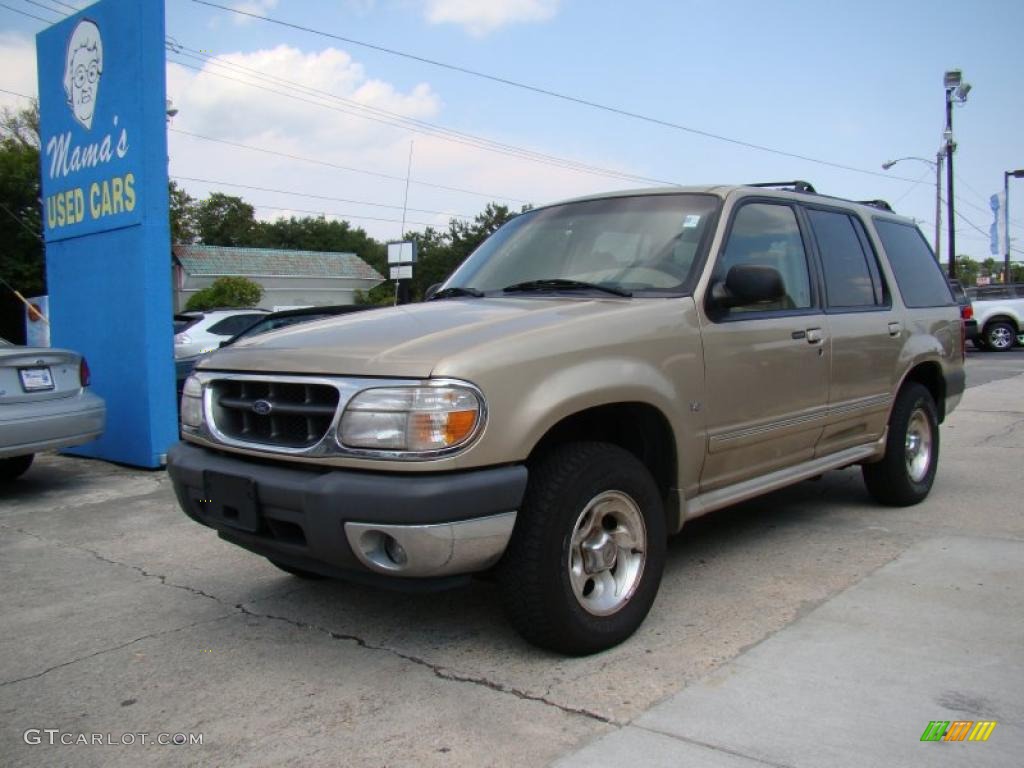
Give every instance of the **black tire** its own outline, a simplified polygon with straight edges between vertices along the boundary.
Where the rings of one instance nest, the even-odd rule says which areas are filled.
[[[497,569],[497,578],[509,620],[528,641],[543,648],[570,655],[585,655],[608,649],[624,641],[643,623],[656,595],[664,568],[666,538],[664,514],[660,495],[650,472],[630,453],[609,443],[579,442],[556,447],[531,465],[527,492],[508,547]],[[582,567],[582,544],[572,547],[572,535],[579,525],[590,531],[584,541],[594,543],[605,532],[605,539],[626,535],[607,547],[615,551],[614,564],[593,575]],[[606,595],[609,601],[623,601],[602,615],[595,615],[598,600]],[[642,533],[641,546],[624,546],[631,538],[629,531]],[[625,590],[609,589],[609,579],[633,585]],[[576,563],[575,582],[570,580],[570,564]],[[581,589],[581,597],[577,597],[573,583]]]
[[[270,558],[267,558],[274,566],[296,577],[307,580],[323,580],[327,578],[326,576],[294,567]]]
[[[983,330],[983,335],[985,346],[992,351],[1001,352],[1011,351],[1016,341],[1017,332],[1013,325],[1006,321],[998,320],[988,323]]]
[[[904,385],[897,397],[890,417],[885,456],[880,462],[862,465],[862,473],[867,489],[872,497],[880,503],[891,506],[910,506],[918,503],[927,497],[933,484],[939,456],[939,432],[936,406],[930,392],[923,386],[913,381]],[[928,451],[918,450],[916,455],[920,458],[927,455],[927,468],[922,472],[920,465],[909,464],[908,433],[913,419],[914,429],[919,434],[926,423],[929,433]]]
[[[25,473],[29,468],[33,462],[34,454],[28,454],[9,458],[0,459],[0,483],[4,483],[11,482]]]

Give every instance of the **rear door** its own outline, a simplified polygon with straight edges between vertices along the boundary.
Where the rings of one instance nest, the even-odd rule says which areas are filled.
[[[894,310],[891,295],[863,222],[849,211],[806,205],[804,209],[821,270],[831,349],[831,369],[827,421],[815,454],[820,456],[876,439],[883,434],[899,374],[899,356],[909,330],[903,326],[899,313]]]

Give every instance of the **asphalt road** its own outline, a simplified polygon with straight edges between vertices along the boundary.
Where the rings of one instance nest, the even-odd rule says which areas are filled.
[[[489,582],[442,594],[409,595],[338,583],[299,581],[249,553],[223,543],[178,511],[166,475],[54,455],[44,456],[18,484],[0,492],[0,552],[4,588],[0,593],[0,765],[232,765],[513,766],[546,764],[638,720],[658,702],[710,679],[716,672],[906,553],[943,536],[1014,542],[1023,540],[1021,451],[1024,443],[1024,355],[970,353],[968,360],[969,391],[942,431],[942,456],[934,493],[920,506],[898,510],[877,507],[866,495],[857,469],[842,470],[692,522],[670,545],[664,581],[652,613],[635,638],[609,652],[585,659],[563,659],[525,645],[505,622]],[[163,733],[202,736],[202,745],[143,746]],[[1002,685],[1018,688],[1024,659],[1019,658]],[[846,724],[855,731],[870,715],[851,710]],[[112,741],[117,743],[61,745],[62,740]]]
[[[1024,347],[1015,347],[1009,351],[996,353],[979,351],[973,348],[968,343],[967,364],[968,387],[974,386],[1014,376],[1024,371]]]

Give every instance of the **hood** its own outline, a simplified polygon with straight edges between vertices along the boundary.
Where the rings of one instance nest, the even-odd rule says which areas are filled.
[[[540,331],[548,327],[624,311],[636,300],[535,297],[528,298],[452,299],[386,308],[303,324],[268,333],[214,352],[196,366],[203,370],[425,378],[449,358],[482,346],[490,348],[507,338]]]

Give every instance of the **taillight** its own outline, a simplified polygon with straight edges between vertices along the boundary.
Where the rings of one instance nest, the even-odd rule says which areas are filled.
[[[961,307],[961,316],[963,320],[969,320],[973,318],[973,307],[970,305]]]
[[[80,362],[79,371],[80,383],[82,387],[86,387],[90,385],[91,379],[91,374],[89,366],[85,357],[82,357]]]

